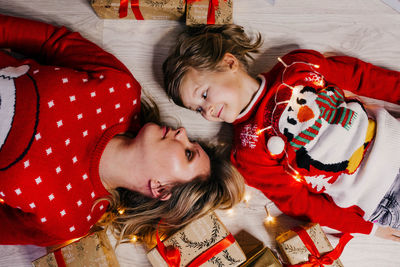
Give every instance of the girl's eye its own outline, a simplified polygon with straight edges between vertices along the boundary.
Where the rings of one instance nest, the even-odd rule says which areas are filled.
[[[205,99],[207,98],[207,94],[208,90],[207,90],[202,94],[202,98]]]
[[[187,149],[185,150],[185,154],[188,160],[190,161],[191,160],[193,156],[193,152],[191,150]]]
[[[197,113],[201,113],[202,112],[202,108],[200,107],[199,106],[196,110]]]

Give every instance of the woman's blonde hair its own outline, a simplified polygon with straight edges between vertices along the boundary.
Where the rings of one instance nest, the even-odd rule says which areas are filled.
[[[147,197],[141,194],[124,188],[120,188],[110,191],[111,195],[107,200],[111,203],[108,210],[104,215],[98,225],[110,227],[117,239],[117,243],[129,241],[135,236],[138,242],[142,242],[150,246],[154,244],[154,239],[157,228],[161,234],[167,234],[206,214],[208,212],[217,208],[225,209],[230,208],[242,200],[244,193],[244,181],[240,174],[224,155],[222,151],[215,147],[201,146],[206,151],[210,158],[211,164],[211,171],[209,177],[197,177],[188,183],[172,185],[168,193],[172,194],[168,200],[164,201]],[[141,114],[143,123],[151,121],[159,124],[159,115],[157,107],[154,102],[150,100],[154,105],[150,105],[142,100],[142,107]]]
[[[223,71],[218,66],[226,53],[230,53],[237,58],[246,71],[248,68],[248,58],[253,59],[250,53],[257,53],[259,48],[262,44],[261,34],[257,34],[254,40],[247,35],[242,27],[234,24],[226,25],[201,25],[188,28],[180,34],[176,45],[163,64],[164,83],[164,87],[168,96],[179,106],[184,106],[182,102],[179,90],[181,82],[188,69],[193,68],[199,71]]]

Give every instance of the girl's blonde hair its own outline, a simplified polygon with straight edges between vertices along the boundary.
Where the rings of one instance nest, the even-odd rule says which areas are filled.
[[[249,68],[247,58],[253,59],[250,53],[257,53],[259,48],[262,44],[262,39],[259,33],[254,40],[247,35],[242,27],[234,24],[226,25],[201,25],[188,28],[180,34],[176,45],[163,64],[164,83],[164,87],[168,96],[179,106],[183,106],[179,90],[181,82],[188,69],[193,68],[199,71],[222,71],[218,65],[226,53],[231,53],[237,58],[246,71]]]
[[[211,174],[207,177],[197,177],[187,183],[173,185],[170,189],[171,196],[169,200],[164,201],[147,197],[135,192],[122,188],[118,188],[114,190],[110,191],[111,195],[107,200],[111,203],[99,224],[101,226],[110,227],[117,239],[117,243],[130,241],[135,236],[138,242],[142,242],[150,246],[154,244],[155,233],[158,228],[160,234],[167,234],[206,214],[208,212],[217,208],[228,209],[242,200],[244,193],[244,181],[241,175],[218,148],[212,148],[202,145],[203,149],[206,151],[210,158],[211,164]],[[159,123],[159,117],[158,109],[154,102],[150,99],[153,104],[152,106],[142,100],[142,122],[152,122]],[[162,220],[161,224],[158,223]]]

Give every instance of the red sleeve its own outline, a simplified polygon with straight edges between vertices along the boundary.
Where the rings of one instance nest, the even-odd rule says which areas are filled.
[[[282,58],[285,63],[290,63],[294,61],[301,61],[314,64],[319,66],[318,70],[325,78],[328,83],[335,85],[341,89],[355,93],[355,94],[399,104],[400,104],[400,72],[381,68],[352,57],[344,56],[334,56],[325,58],[321,53],[311,50],[296,50],[286,55]]]
[[[0,204],[0,216],[1,220],[0,235],[0,244],[9,245],[13,245],[34,244],[40,246],[46,246],[61,243],[64,241],[53,236],[49,236],[48,233],[40,230],[40,224],[36,222],[37,218],[33,214],[29,213],[25,213],[18,209],[13,208],[5,204]]]
[[[305,185],[297,181],[285,172],[282,166],[267,166],[262,163],[249,166],[248,163],[243,164],[243,161],[239,162],[233,159],[233,162],[245,178],[249,186],[255,187],[263,192],[270,200],[274,202],[281,211],[286,214],[294,217],[320,223],[322,225],[344,232],[369,234],[372,229],[373,223],[363,220],[363,211],[359,208],[355,206],[347,208],[342,208],[336,205],[332,199],[327,194],[316,194],[309,191]]]
[[[106,52],[98,46],[82,37],[79,33],[70,31],[64,27],[57,27],[44,23],[36,21],[8,16],[0,15],[0,48],[9,48],[14,51],[37,60],[43,64],[48,65],[67,67],[84,71],[97,71],[107,69],[114,69],[125,72],[130,74],[129,70],[118,60],[112,55]]]

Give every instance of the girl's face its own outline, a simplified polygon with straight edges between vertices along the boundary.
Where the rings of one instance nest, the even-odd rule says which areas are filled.
[[[194,177],[210,174],[210,160],[208,156],[198,143],[192,142],[188,139],[185,128],[180,128],[175,130],[165,126],[160,126],[153,123],[147,123],[141,129],[135,138],[135,142],[142,156],[142,168],[145,168],[145,172],[148,176],[145,185],[144,194],[151,197],[157,197],[159,192],[156,190],[162,190],[162,186],[174,183],[183,183],[191,181]]]
[[[193,68],[189,69],[183,78],[179,89],[182,101],[185,107],[201,114],[206,119],[212,121],[224,121],[228,123],[234,122],[240,113],[249,102],[248,98],[243,96],[243,91],[241,87],[241,72],[238,71],[239,66],[237,60],[230,58],[228,53],[228,59],[226,55],[220,64],[222,71],[199,71]]]

